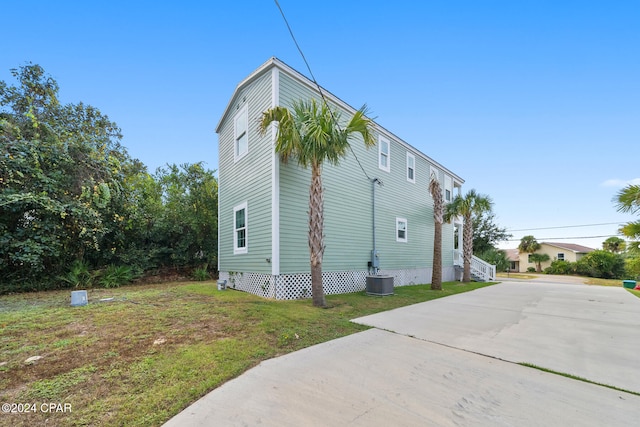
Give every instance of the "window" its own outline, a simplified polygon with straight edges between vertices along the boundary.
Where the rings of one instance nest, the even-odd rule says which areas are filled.
[[[234,254],[239,254],[248,253],[247,219],[247,204],[246,202],[242,204],[234,207]]]
[[[390,170],[390,141],[380,136],[378,141],[379,153],[379,168],[387,172],[391,171]]]
[[[564,253],[558,253],[557,256],[557,260],[560,261],[564,261],[565,259]]]
[[[407,181],[414,183],[415,183],[415,156],[409,153],[407,153]]]
[[[236,115],[234,118],[234,162],[236,162],[246,155],[248,151],[248,109],[246,104]]]
[[[453,182],[451,177],[446,175],[445,175],[444,196],[445,202],[448,203],[452,201],[452,190]]]
[[[407,220],[403,218],[396,218],[396,241],[399,242],[407,242]]]

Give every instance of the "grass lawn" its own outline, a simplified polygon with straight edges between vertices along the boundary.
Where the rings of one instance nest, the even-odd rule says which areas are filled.
[[[25,426],[48,424],[61,426],[96,425],[159,426],[206,393],[264,360],[319,343],[367,329],[348,320],[361,316],[484,287],[486,283],[444,283],[444,291],[431,291],[428,285],[397,287],[395,296],[371,297],[362,292],[327,296],[328,309],[312,308],[310,300],[275,301],[232,290],[218,291],[215,281],[131,286],[111,290],[103,289],[89,290],[89,306],[70,307],[70,290],[6,296],[0,298],[0,403],[30,404],[15,408],[27,413],[0,413],[0,425]],[[31,356],[43,356],[40,360],[28,365],[24,361]],[[100,302],[104,297],[114,300]],[[42,404],[61,404],[53,407]]]

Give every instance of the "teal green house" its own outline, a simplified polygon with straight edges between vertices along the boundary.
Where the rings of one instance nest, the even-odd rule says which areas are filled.
[[[312,81],[276,58],[271,58],[238,84],[216,128],[219,140],[219,255],[219,276],[230,287],[274,299],[298,299],[312,296],[308,244],[308,207],[310,171],[299,167],[295,161],[283,164],[273,149],[277,130],[274,124],[263,136],[258,129],[262,112],[276,106],[290,106],[293,100],[320,98],[319,91]],[[459,194],[464,179],[418,150],[388,130],[375,124],[377,146],[367,149],[357,142],[352,144],[353,150],[336,167],[326,164],[323,169],[325,223],[325,250],[323,262],[323,284],[326,295],[364,290],[367,276],[375,273],[393,276],[395,286],[431,283],[434,225],[432,200],[428,188],[431,173],[437,176],[443,189],[445,202]],[[462,224],[455,221],[443,227],[443,280],[455,280],[457,275],[458,246],[462,246]],[[342,111],[342,119],[349,118],[357,110],[323,88],[330,105]]]

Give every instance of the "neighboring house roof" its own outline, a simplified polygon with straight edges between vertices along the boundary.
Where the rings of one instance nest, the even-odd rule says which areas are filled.
[[[517,249],[507,249],[503,251],[507,254],[506,255],[508,260],[511,261],[519,261],[519,250]]]
[[[262,75],[266,71],[274,67],[286,73],[300,83],[310,88],[312,91],[317,92],[317,86],[313,81],[275,57],[272,57],[247,77],[238,84],[226,107],[216,128],[216,133],[219,133],[221,128],[227,117],[233,110],[232,106],[235,98],[242,90],[245,87]],[[464,184],[464,180],[450,170],[406,142],[374,121],[377,131],[389,138],[394,139],[399,143],[424,158],[427,162],[443,171],[454,179],[454,182],[460,185]],[[354,114],[357,110],[324,88],[322,87],[323,94],[329,99],[336,104],[352,114]]]
[[[595,249],[580,245],[576,244],[566,243],[557,243],[541,242],[541,244],[544,244],[571,251],[575,253],[588,253],[594,251]]]

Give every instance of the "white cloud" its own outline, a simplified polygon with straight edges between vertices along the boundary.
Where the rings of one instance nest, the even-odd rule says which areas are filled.
[[[601,183],[600,185],[604,187],[617,187],[621,188],[625,187],[629,185],[640,185],[640,178],[635,178],[630,180],[612,179],[607,180]]]

